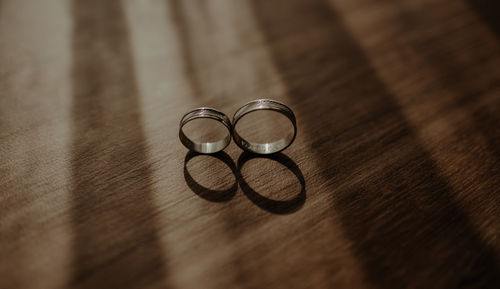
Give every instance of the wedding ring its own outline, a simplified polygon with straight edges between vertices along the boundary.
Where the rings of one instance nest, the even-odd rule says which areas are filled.
[[[190,150],[200,153],[205,154],[210,154],[218,152],[222,150],[230,144],[231,138],[232,125],[228,117],[223,113],[213,108],[205,107],[201,107],[193,110],[185,114],[182,118],[180,122],[179,135],[180,140],[184,146]],[[187,123],[191,121],[200,118],[206,118],[215,120],[222,124],[227,130],[227,135],[223,138],[214,142],[197,142],[190,139],[184,132],[183,128]]]
[[[232,128],[232,135],[235,142],[242,149],[249,152],[259,154],[271,154],[279,152],[290,146],[295,139],[297,132],[296,119],[292,110],[286,105],[274,100],[268,99],[259,99],[247,103],[236,111],[233,117]],[[238,133],[237,125],[240,120],[245,116],[253,112],[261,110],[269,110],[278,112],[288,118],[293,126],[293,133],[288,134],[287,136],[276,141],[265,143],[258,143],[250,142]]]

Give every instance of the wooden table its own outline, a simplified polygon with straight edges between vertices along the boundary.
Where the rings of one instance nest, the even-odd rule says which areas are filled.
[[[500,5],[495,0],[260,0],[256,1],[134,0],[0,0],[0,289],[21,288],[500,288]],[[300,131],[294,144],[282,154],[271,158],[251,158],[233,144],[217,156],[191,156],[178,140],[178,121],[184,112],[199,105],[214,106],[230,114],[246,101],[267,96],[287,103],[295,110]]]

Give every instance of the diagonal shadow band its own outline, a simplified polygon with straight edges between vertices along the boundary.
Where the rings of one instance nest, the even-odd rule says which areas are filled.
[[[237,168],[230,156],[226,153],[222,151],[214,154],[202,154],[195,152],[191,151],[186,154],[184,165],[184,177],[187,184],[190,189],[196,194],[202,198],[212,202],[223,202],[228,201],[232,199],[236,193],[238,187],[238,183],[237,179],[232,186],[228,189],[224,190],[213,190],[205,187],[196,182],[188,171],[187,166],[188,162],[192,159],[196,157],[201,155],[213,157],[221,161],[227,165],[235,176],[237,176]]]
[[[234,196],[237,190],[239,184],[243,192],[249,200],[260,208],[274,214],[289,214],[295,212],[301,208],[305,202],[306,198],[306,183],[303,175],[300,169],[294,161],[287,156],[281,153],[270,155],[261,155],[245,152],[240,155],[236,166],[228,154],[221,152],[211,155],[207,155],[220,160],[228,166],[236,177],[235,183],[228,190],[213,190],[205,187],[196,182],[188,171],[187,166],[188,162],[193,158],[202,154],[190,151],[186,154],[184,165],[184,177],[189,188],[196,194],[202,198],[214,202],[223,202],[231,200]],[[296,176],[301,186],[301,191],[295,196],[288,200],[276,200],[265,197],[250,187],[250,186],[241,174],[241,170],[246,162],[256,158],[262,158],[272,160],[277,162],[284,166]]]

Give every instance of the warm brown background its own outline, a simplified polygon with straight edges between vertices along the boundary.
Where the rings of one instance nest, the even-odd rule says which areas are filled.
[[[21,288],[500,288],[500,6],[497,1],[474,0],[273,0],[245,1],[127,0],[0,0],[0,289]],[[271,96],[290,105],[296,112],[300,132],[295,144],[275,159],[249,159],[233,143],[218,157],[190,156],[177,139],[178,120],[188,109],[205,104],[230,113],[248,100]],[[301,175],[306,189],[301,192]],[[235,184],[244,180],[248,186]]]

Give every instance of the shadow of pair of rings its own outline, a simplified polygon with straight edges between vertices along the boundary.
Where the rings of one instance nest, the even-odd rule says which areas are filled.
[[[223,202],[231,200],[235,195],[239,185],[244,193],[248,198],[252,202],[259,207],[269,212],[277,214],[287,214],[292,213],[300,209],[306,201],[306,185],[305,180],[301,171],[294,161],[284,154],[280,153],[269,155],[260,155],[244,152],[239,157],[236,165],[229,155],[224,152],[219,152],[215,154],[205,155],[191,151],[186,154],[184,165],[184,178],[189,188],[196,194],[202,198],[214,202]],[[291,199],[285,200],[274,200],[266,197],[260,194],[250,187],[241,174],[241,170],[246,162],[256,158],[261,158],[273,160],[281,164],[291,171],[297,178],[301,186],[301,191]],[[223,190],[212,190],[201,185],[195,181],[187,169],[187,165],[190,160],[201,155],[213,157],[221,161],[228,166],[236,178],[234,183],[230,188]]]

